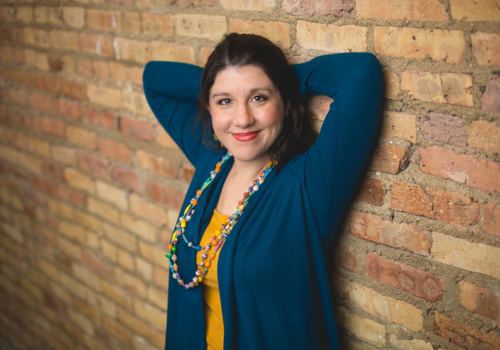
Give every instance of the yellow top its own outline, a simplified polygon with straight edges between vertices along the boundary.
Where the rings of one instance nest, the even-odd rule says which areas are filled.
[[[201,284],[204,307],[204,311],[206,330],[207,350],[223,350],[223,342],[224,330],[219,290],[217,272],[218,257],[220,248],[215,257],[211,262],[211,266]],[[228,217],[214,210],[211,220],[201,240],[200,246],[205,247],[210,241],[210,237],[215,237],[215,230],[220,230],[222,224],[227,222]],[[197,252],[196,263],[199,264],[202,260],[202,254],[207,251],[203,249]],[[215,247],[208,252],[208,256],[215,251]]]

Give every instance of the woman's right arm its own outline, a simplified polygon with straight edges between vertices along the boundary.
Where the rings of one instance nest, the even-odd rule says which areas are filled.
[[[145,95],[150,107],[160,123],[184,153],[191,163],[195,166],[199,157],[201,152],[206,149],[203,143],[195,136],[191,130],[191,125],[197,114],[197,101],[199,94],[199,88],[203,69],[197,66],[176,62],[150,61],[145,67],[143,74],[143,83]]]

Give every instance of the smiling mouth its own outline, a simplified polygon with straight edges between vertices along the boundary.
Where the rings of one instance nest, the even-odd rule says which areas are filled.
[[[234,133],[232,134],[233,136],[237,141],[246,142],[250,141],[256,138],[260,131],[251,131],[253,132],[241,133]]]

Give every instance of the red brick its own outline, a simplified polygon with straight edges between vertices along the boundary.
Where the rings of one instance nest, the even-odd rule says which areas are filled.
[[[32,86],[39,90],[46,91],[54,93],[59,93],[61,89],[61,81],[53,76],[52,75],[37,73],[36,72],[32,74]]]
[[[460,288],[460,292],[459,299],[461,303],[466,309],[497,321],[500,321],[500,296],[491,292],[486,288],[482,288],[462,280],[459,284]]]
[[[387,283],[394,287],[405,291],[430,301],[435,302],[441,299],[444,288],[444,280],[412,267],[405,265],[396,263],[382,258],[377,254],[370,252],[366,258],[366,272],[368,277],[383,283]]]
[[[358,18],[375,18],[392,20],[396,19],[414,21],[433,21],[444,22],[448,18],[445,6],[438,0],[356,0],[356,9]]]
[[[68,141],[76,145],[86,148],[93,151],[96,147],[96,137],[97,139],[96,133],[88,131],[87,129],[70,126],[67,126],[66,133],[66,137]]]
[[[427,217],[460,226],[466,226],[477,223],[480,219],[479,210],[479,205],[474,197],[459,194],[430,188],[423,188],[417,185],[401,182],[397,182],[391,186],[391,208],[395,210],[408,212],[415,215],[419,215]]]
[[[484,217],[483,218],[483,230],[488,233],[495,235],[500,236],[500,205],[495,205],[490,203],[486,203],[483,208]]]
[[[410,157],[410,152],[408,148],[394,146],[383,144],[377,147],[375,151],[368,169],[385,172],[393,174],[397,174],[401,171],[405,169],[409,163]]]
[[[191,181],[193,177],[195,172],[195,168],[191,165],[190,164],[182,163],[181,168],[178,174],[178,178],[183,181],[189,184]]]
[[[301,0],[297,1],[291,0],[284,0],[282,6],[282,12],[293,15],[300,15],[315,16],[332,15],[337,18],[344,17],[349,18],[354,8],[353,0],[322,0],[318,1],[312,0]]]
[[[93,77],[94,75],[92,67],[92,61],[89,59],[79,59],[77,62],[77,71],[82,75],[88,77]]]
[[[454,20],[459,21],[473,22],[476,21],[500,21],[500,9],[498,6],[498,2],[494,1],[486,0],[476,0],[472,2],[468,0],[451,0],[450,3],[451,16]]]
[[[13,44],[22,44],[23,42],[23,31],[22,29],[6,27],[2,27],[2,30],[0,30],[0,40],[12,43]]]
[[[336,247],[335,253],[334,254],[335,258],[334,263],[338,266],[352,272],[357,272],[357,265],[356,261],[357,255],[357,251],[352,251],[346,244],[339,243]]]
[[[127,68],[124,64],[117,62],[109,62],[109,69],[114,80],[118,82],[123,82],[127,81],[128,77],[128,66]]]
[[[109,179],[109,163],[108,161],[88,154],[83,152],[78,152],[79,165],[80,169],[88,173],[100,178],[105,179]]]
[[[144,68],[139,67],[129,67],[128,72],[128,78],[131,83],[141,86],[143,85],[142,77]]]
[[[496,33],[489,33],[478,32],[471,34],[472,44],[472,51],[475,58],[479,65],[487,65],[500,66],[500,34]]]
[[[496,122],[490,122],[479,120],[471,123],[467,128],[467,142],[469,147],[474,148],[480,149],[493,152],[500,153],[500,127],[496,126]]]
[[[355,199],[374,205],[379,206],[383,205],[385,195],[385,191],[384,186],[381,180],[365,177],[360,187]]]
[[[85,195],[80,192],[76,191],[64,186],[59,186],[57,190],[57,197],[72,203],[77,206],[81,208],[85,207],[86,205],[86,199]]]
[[[428,112],[424,109],[421,109],[421,128],[424,138],[429,141],[444,143],[459,147],[467,147],[467,136],[463,118],[457,116],[447,115],[442,113]]]
[[[401,77],[401,88],[408,91],[408,97],[411,101],[417,99],[422,101],[470,107],[474,107],[474,101],[472,93],[473,77],[468,74],[446,73],[434,73],[412,70],[403,70]]]
[[[173,179],[175,177],[174,168],[173,162],[169,159],[164,157],[158,157],[148,153],[141,150],[138,150],[136,154],[138,163],[141,168],[160,175],[169,178]]]
[[[137,138],[147,141],[154,141],[153,127],[150,123],[123,117],[119,117],[119,129],[123,134]]]
[[[99,150],[104,157],[115,159],[119,160],[125,163],[132,164],[132,153],[128,147],[124,143],[119,143],[106,139],[101,138],[99,141]]]
[[[78,33],[74,31],[50,30],[50,43],[51,48],[61,50],[70,50],[77,51],[79,50],[79,46]]]
[[[3,93],[4,91],[4,100],[21,106],[25,106],[26,104],[26,93],[24,89],[10,88],[4,88]]]
[[[80,107],[80,103],[75,101],[70,100],[63,98],[59,98],[54,101],[55,111],[55,112],[71,119],[77,120],[81,118]]]
[[[54,184],[41,178],[35,176],[34,178],[33,176],[33,186],[37,189],[54,197],[57,195],[57,186]]]
[[[64,182],[66,181],[64,173],[64,167],[48,162],[44,161],[42,163],[42,173],[52,180],[60,182]]]
[[[500,112],[500,76],[498,76],[488,81],[483,95],[481,98],[481,110],[487,112],[491,112],[496,113]]]
[[[374,29],[374,45],[376,53],[394,57],[400,57],[422,59],[429,57],[435,61],[444,61],[450,63],[457,63],[461,61],[466,45],[463,31],[456,30],[426,29],[403,27],[388,27],[376,26]]]
[[[96,77],[100,79],[106,79],[110,77],[109,67],[108,66],[108,62],[104,61],[97,61],[93,60],[92,63],[92,67]]]
[[[289,29],[288,24],[282,22],[272,21],[252,21],[230,18],[229,24],[230,32],[257,34],[268,38],[281,47],[288,48],[291,46]],[[176,24],[178,20],[176,15]],[[225,33],[225,26],[224,31]]]
[[[350,224],[351,232],[354,236],[374,242],[384,244],[423,255],[429,256],[429,232],[421,229],[416,224],[397,223],[386,220],[382,220],[379,216],[367,213],[356,211],[350,211]]]
[[[8,81],[15,85],[26,86],[26,87],[30,86],[31,80],[29,72],[21,71],[11,69],[13,70],[10,70],[6,71],[5,76]]]
[[[96,271],[102,275],[106,276],[110,278],[113,278],[113,267],[106,263],[99,257],[97,256],[92,252],[88,250],[84,250],[83,259],[84,263],[89,267],[95,271]]]
[[[144,192],[138,176],[135,172],[120,168],[114,168],[112,172],[113,179],[119,184],[127,188],[129,188],[137,192]]]
[[[40,120],[40,128],[43,134],[44,133],[53,136],[59,137],[61,138],[65,138],[65,124],[56,120],[43,117],[41,117]]]
[[[494,332],[496,331],[485,332],[468,325],[451,320],[451,319],[443,314],[436,312],[434,322],[434,330],[436,334],[444,338],[448,341],[460,347],[467,349],[500,349],[500,337]]]
[[[121,13],[117,11],[109,11],[93,9],[89,9],[87,12],[87,28],[94,29],[102,31],[121,31]]]
[[[443,148],[438,146],[432,146],[425,148],[419,147],[420,157],[421,155],[420,169],[425,173],[441,177],[450,179],[456,182],[464,184],[471,187],[491,192],[500,192],[500,163],[495,162],[482,159],[478,159],[468,155],[458,154],[452,150]]]
[[[87,34],[81,33],[78,38],[81,50],[86,53],[93,54],[108,58],[114,58],[114,53],[112,41],[110,38],[102,35],[92,34]]]
[[[12,6],[0,6],[0,21],[3,23],[11,23],[16,21],[16,19],[14,13],[14,7]]]
[[[102,112],[88,108],[84,108],[84,117],[88,122],[110,129],[115,129],[116,127],[115,117],[113,113],[109,112]]]
[[[123,21],[122,30],[125,32],[132,33],[136,33],[136,34],[140,33],[140,19],[139,14],[138,12],[128,11],[124,11],[123,14]]]
[[[49,70],[53,72],[57,72],[62,70],[63,67],[63,63],[61,58],[57,56],[49,55],[48,58],[48,62]]]
[[[29,97],[28,103],[29,102],[30,107],[34,108],[47,113],[51,113],[52,111],[52,101],[50,97],[49,96],[38,93],[32,93]]]
[[[163,35],[173,35],[173,24],[172,15],[168,14],[160,14],[142,13],[143,33],[147,34],[151,34],[155,35],[159,33]]]
[[[170,187],[159,183],[154,181],[148,180],[146,190],[147,195],[157,201],[167,204],[176,208],[181,209],[182,204],[184,200],[185,194]]]
[[[61,94],[65,96],[77,99],[83,101],[87,101],[87,89],[85,84],[77,82],[66,80],[61,80]]]

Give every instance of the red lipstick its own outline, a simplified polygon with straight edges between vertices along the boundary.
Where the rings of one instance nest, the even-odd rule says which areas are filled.
[[[234,133],[232,134],[233,136],[237,141],[246,142],[250,141],[256,138],[260,131],[250,131],[252,132],[242,133]]]

